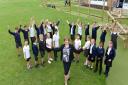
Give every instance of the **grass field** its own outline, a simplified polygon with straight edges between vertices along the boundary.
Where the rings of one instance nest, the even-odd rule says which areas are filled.
[[[29,21],[32,16],[34,16],[37,23],[39,24],[42,19],[48,19],[52,21],[56,21],[56,20],[60,19],[61,23],[60,24],[60,36],[61,38],[60,43],[63,43],[63,37],[69,33],[68,26],[66,23],[66,19],[73,21],[78,19],[78,18],[82,21],[86,23],[88,22],[92,23],[95,20],[102,24],[102,20],[98,18],[91,17],[91,19],[88,19],[88,16],[83,14],[82,16],[78,16],[78,12],[77,10],[78,6],[73,5],[73,11],[71,15],[67,12],[65,11],[70,9],[66,8],[62,7],[64,6],[61,6],[63,0],[53,0],[55,1],[59,1],[56,3],[60,5],[59,9],[64,8],[64,10],[57,10],[45,7],[46,6],[41,6],[41,0],[0,0],[0,85],[62,85],[64,84],[63,79],[63,67],[61,62],[60,61],[52,63],[51,65],[46,64],[46,66],[45,67],[33,68],[32,70],[28,71],[26,68],[25,60],[21,57],[19,58],[16,53],[14,40],[13,37],[8,34],[7,26],[10,25],[10,29],[13,30],[15,26],[19,26],[21,24],[29,24]],[[127,85],[128,83],[127,78],[128,80],[128,62],[127,64],[128,56],[127,58],[128,53],[128,49],[124,49],[123,47],[123,43],[119,38],[118,43],[118,45],[117,56],[114,63],[110,73],[110,77],[106,80],[103,75],[100,76],[85,68],[83,66],[84,57],[82,53],[81,54],[80,64],[73,63],[71,67],[71,80],[68,85]],[[98,10],[98,14],[96,9],[92,9],[94,14],[96,13],[97,14],[102,15],[102,11]],[[83,13],[87,12],[87,8],[85,9],[82,7],[80,7],[81,12]],[[107,41],[110,39],[109,32],[107,36]],[[33,54],[32,56],[32,61],[34,65],[34,63]],[[100,29],[98,32],[98,38],[100,35]],[[45,57],[47,60],[47,55]],[[52,2],[54,1],[48,0]],[[84,44],[84,42],[81,43]]]

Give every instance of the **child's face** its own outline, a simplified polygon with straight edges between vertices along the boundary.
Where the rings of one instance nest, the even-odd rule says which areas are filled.
[[[77,37],[75,38],[79,39],[81,38],[77,35]]]
[[[91,41],[91,44],[95,44],[95,40],[93,38]]]
[[[110,40],[109,42],[109,48],[112,48],[113,46],[112,42]]]
[[[43,35],[41,35],[39,36],[40,40],[43,40]]]
[[[25,45],[28,45],[28,41],[25,41]]]
[[[47,37],[50,38],[50,34],[48,32]]]

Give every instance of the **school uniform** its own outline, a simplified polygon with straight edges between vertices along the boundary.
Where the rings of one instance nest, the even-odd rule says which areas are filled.
[[[76,54],[80,54],[81,50],[82,52],[81,45],[81,40],[75,39],[74,44],[75,52]]]
[[[90,49],[91,42],[89,41],[87,41],[83,47],[84,51],[84,56],[87,57],[88,57]]]
[[[33,27],[29,27],[30,37],[32,45],[35,40],[35,32],[34,25],[31,26]]]
[[[29,61],[31,59],[30,54],[30,49],[29,45],[25,46],[23,48],[24,57],[26,61]]]
[[[113,46],[116,50],[117,48],[117,41],[118,33],[116,32],[111,32],[111,41],[113,42]]]
[[[92,30],[92,39],[95,39],[96,41],[97,37],[97,31],[100,26],[96,26],[98,27],[93,27]]]
[[[90,25],[88,24],[85,28],[85,42],[87,40],[87,36],[89,36],[90,35],[89,30]]]
[[[95,62],[95,58],[97,54],[96,51],[96,45],[94,44],[90,46],[89,55],[88,60],[92,62]]]
[[[82,26],[79,26],[78,24],[78,33],[80,36],[80,41],[82,38]]]
[[[69,24],[70,30],[70,34],[71,40],[74,40],[75,39],[75,35],[76,25],[73,25]]]
[[[104,61],[106,66],[105,73],[106,77],[108,77],[108,74],[110,70],[110,67],[112,67],[112,63],[116,55],[115,48],[107,48],[105,55],[106,56],[105,61]]]
[[[20,28],[21,32],[22,32],[24,37],[24,41],[28,41],[29,44],[29,29],[25,29],[25,30]]]
[[[51,38],[47,38],[46,41],[46,48],[47,52],[51,52],[52,50],[52,39]]]
[[[40,30],[40,34],[44,35],[44,29],[43,24],[42,22],[39,28]]]
[[[100,37],[100,41],[104,43],[102,44],[104,44],[107,32],[106,31],[105,29],[104,32],[103,30]]]
[[[60,48],[59,47],[59,35],[58,34],[54,34],[53,36],[54,48],[54,60],[56,61],[58,57],[56,49]]]
[[[39,40],[39,36],[41,33],[41,31],[39,27],[38,28],[36,24],[34,24],[34,26],[36,31],[37,37],[38,42]]]
[[[97,47],[96,52],[97,52],[96,61],[95,72],[97,72],[99,66],[99,74],[101,74],[102,70],[102,64],[105,51],[103,47]]]
[[[61,59],[63,63],[64,69],[64,74],[67,75],[68,75],[72,61],[74,58],[74,54],[73,53],[75,49],[74,49],[73,45],[69,44],[68,48],[67,46],[66,48],[65,45],[62,45],[59,49],[61,52]]]
[[[39,49],[41,57],[44,57],[45,53],[45,48],[46,44],[45,41],[42,40],[42,42],[40,39],[39,44]]]
[[[38,52],[39,52],[38,48],[37,43],[33,43],[32,48],[33,53],[34,55],[35,61],[38,61]]]
[[[21,48],[22,46],[20,34],[20,30],[17,32],[11,32],[9,29],[8,31],[9,33],[14,36],[16,45],[16,48],[20,48],[19,47]]]
[[[50,35],[50,38],[52,38],[53,32],[52,34],[53,31],[51,25],[52,24],[48,25],[47,26],[47,31]]]

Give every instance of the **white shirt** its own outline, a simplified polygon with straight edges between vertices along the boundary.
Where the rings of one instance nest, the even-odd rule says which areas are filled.
[[[54,34],[53,36],[53,40],[55,48],[58,48],[59,46],[59,38],[58,34]]]
[[[80,26],[78,26],[78,34],[81,35],[82,35],[82,27]]]
[[[57,34],[59,37],[59,30],[58,26],[55,26],[55,29],[57,29]]]
[[[47,32],[52,32],[52,29],[50,25],[47,25]]]
[[[89,49],[90,47],[91,42],[89,41],[87,41],[83,47],[83,49]]]
[[[25,46],[23,48],[24,57],[25,59],[30,58],[30,50],[29,45]]]
[[[73,27],[75,26],[72,26],[71,29],[71,35],[73,35]]]
[[[108,48],[108,50],[107,54],[109,55],[111,50],[111,48]]]
[[[48,34],[47,33],[46,28],[44,28],[44,35]]]
[[[92,49],[94,45],[95,44],[91,45],[90,50],[90,54],[92,54]]]
[[[51,49],[52,47],[52,39],[51,38],[47,38],[46,41],[46,47]]]
[[[79,50],[81,46],[81,40],[75,39],[74,44],[76,50]]]
[[[30,35],[30,37],[34,37],[35,35],[35,30],[33,24],[32,27],[29,27]]]

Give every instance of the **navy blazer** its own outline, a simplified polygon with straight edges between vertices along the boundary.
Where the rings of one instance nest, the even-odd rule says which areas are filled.
[[[85,35],[89,35],[89,29],[90,25],[87,25],[85,28]]]
[[[41,30],[38,28],[36,24],[34,24],[35,29],[37,33],[37,36],[38,38],[41,33]]]
[[[97,48],[97,57],[99,58],[103,58],[105,53],[105,51],[103,47],[102,48],[98,47]]]
[[[24,39],[29,39],[28,35],[29,31],[29,28],[28,30],[24,30],[20,28],[21,32],[23,33]]]
[[[70,61],[71,63],[74,58],[74,54],[72,53],[76,50],[75,49],[73,45],[69,44],[70,52],[69,59],[69,63]],[[58,50],[59,51],[61,51],[61,61],[63,57],[63,50],[65,46],[64,44],[62,45],[61,46]]]
[[[92,39],[95,39],[96,41],[97,35],[97,31],[100,26],[99,26],[92,28]]]
[[[105,38],[107,33],[105,29],[101,34],[100,39],[100,41],[105,42]]]
[[[95,44],[92,48],[92,54],[89,54],[93,57],[96,57],[97,55],[97,51],[96,46]],[[90,48],[90,50],[91,50],[91,49]]]
[[[108,56],[108,53],[107,55],[108,49],[108,47],[105,54],[106,57],[105,60],[110,60],[108,59],[114,60],[115,56],[116,56],[116,52],[114,48],[112,48]]]
[[[75,35],[76,25],[74,25],[73,28],[73,35]],[[71,32],[71,30],[72,26],[73,25],[69,24],[70,30],[70,34]]]
[[[8,30],[9,33],[14,36],[15,39],[15,43],[21,43],[20,30],[16,33],[14,32],[10,32],[12,31]]]

